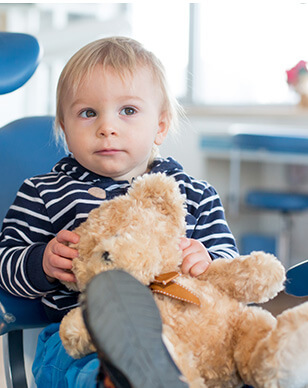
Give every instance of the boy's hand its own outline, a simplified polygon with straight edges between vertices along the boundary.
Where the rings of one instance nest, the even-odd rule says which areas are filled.
[[[180,243],[180,247],[183,252],[183,260],[181,268],[183,274],[189,274],[194,277],[198,276],[207,270],[212,260],[207,250],[204,246],[200,241],[194,239],[182,238]]]
[[[78,256],[77,250],[69,247],[63,244],[68,242],[75,243],[79,243],[79,236],[75,233],[67,230],[63,230],[58,233],[56,237],[51,240],[47,245],[44,252],[43,259],[43,269],[49,281],[53,281],[56,279],[63,281],[72,282],[76,282],[75,276],[70,272],[72,265],[72,259]]]

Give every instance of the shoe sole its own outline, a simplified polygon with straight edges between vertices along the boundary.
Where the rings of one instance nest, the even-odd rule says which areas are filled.
[[[82,306],[85,322],[94,344],[97,348],[129,381],[133,388],[188,388],[187,384],[180,380],[181,374],[168,352],[162,340],[162,322],[158,309],[151,293],[152,292],[125,271],[113,270],[98,274],[88,285]]]

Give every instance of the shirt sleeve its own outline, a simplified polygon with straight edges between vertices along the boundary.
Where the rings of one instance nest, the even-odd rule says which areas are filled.
[[[206,185],[202,191],[198,190],[199,195],[197,197],[195,192],[193,198],[194,199],[188,199],[187,207],[191,217],[194,219],[191,226],[190,237],[199,240],[204,244],[212,258],[212,259],[221,258],[233,258],[239,255],[236,245],[235,239],[230,230],[225,217],[224,209],[219,196],[215,189],[211,185]]]
[[[0,236],[0,286],[13,295],[31,298],[39,297],[53,291],[59,286],[59,282],[51,283],[48,281],[42,266],[43,253],[47,244],[55,235],[42,198],[40,196],[37,189],[31,180],[26,180],[21,187],[3,222],[2,230]]]

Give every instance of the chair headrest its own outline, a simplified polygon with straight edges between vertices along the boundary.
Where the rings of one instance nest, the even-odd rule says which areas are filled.
[[[5,94],[16,90],[28,81],[35,71],[39,63],[41,55],[41,52],[39,44],[36,38],[30,35],[21,33],[0,32],[0,94]]]

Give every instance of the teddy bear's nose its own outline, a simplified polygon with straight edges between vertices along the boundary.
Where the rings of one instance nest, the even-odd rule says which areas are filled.
[[[111,262],[111,260],[110,255],[108,251],[104,251],[106,252],[103,252],[102,257],[102,259],[106,262]]]

